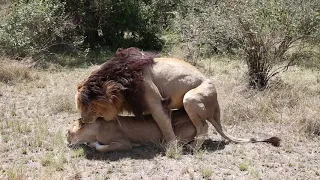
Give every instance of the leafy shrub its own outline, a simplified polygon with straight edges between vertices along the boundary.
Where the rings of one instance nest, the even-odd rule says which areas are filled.
[[[168,15],[165,8],[173,6],[170,2],[162,4],[160,1],[124,0],[115,0],[117,1],[106,0],[98,1],[84,0],[15,0],[8,9],[4,17],[0,17],[0,53],[14,57],[24,57],[29,56],[41,58],[45,55],[46,59],[55,59],[56,53],[61,54],[68,52],[66,55],[76,55],[76,57],[85,57],[93,51],[101,51],[106,52],[115,50],[120,47],[127,47],[134,46],[149,50],[152,49],[158,50],[162,48],[163,41],[160,39],[161,31],[165,26],[160,23],[166,24]],[[159,11],[156,7],[161,7],[163,11]]]
[[[0,33],[0,47],[3,53],[10,56],[17,57],[35,56],[49,52],[53,49],[77,48],[82,42],[82,36],[73,36],[73,31],[76,27],[70,19],[64,9],[65,4],[57,0],[33,0],[29,1],[19,0],[13,3],[8,11],[7,16],[1,18]]]
[[[156,11],[149,11],[153,7],[151,1],[131,0],[117,0],[113,1],[109,0],[94,1],[88,0],[63,0],[66,4],[66,11],[70,13],[79,27],[76,31],[77,34],[85,36],[84,42],[88,47],[93,48],[107,47],[112,50],[115,50],[120,47],[127,47],[134,46],[146,49],[161,49],[162,43],[159,37],[157,36],[161,29],[158,25],[157,21],[153,16]]]
[[[177,33],[179,37],[176,43],[180,44],[181,48],[185,50],[186,54],[186,58],[190,60],[194,60],[199,57],[209,57],[214,54],[219,53],[234,53],[234,49],[238,47],[237,42],[235,38],[235,30],[229,29],[228,25],[230,20],[222,16],[220,4],[222,4],[217,1],[191,0],[187,0],[182,4],[181,4],[175,13],[175,17],[171,25],[172,29]]]
[[[320,39],[320,36],[316,35],[320,25],[320,16],[318,8],[320,4],[319,1],[311,0],[304,1],[286,0],[271,0],[269,1],[241,1],[239,9],[239,2],[236,4],[226,4],[232,14],[237,15],[233,17],[237,28],[239,37],[238,38],[242,45],[245,55],[249,70],[249,85],[258,88],[264,88],[268,85],[268,81],[274,76],[281,72],[286,70],[293,62],[297,57],[303,41],[308,41],[316,39]],[[295,46],[295,53],[288,54],[287,51]],[[283,67],[280,63],[284,63]],[[274,67],[280,64],[277,68]]]
[[[180,36],[179,40],[183,49],[187,50],[187,58],[194,59],[199,56],[205,57],[217,53],[237,53],[244,56],[248,65],[249,85],[256,88],[262,89],[266,87],[270,78],[287,69],[297,57],[301,46],[306,41],[319,42],[320,36],[318,29],[320,28],[320,14],[319,12],[320,2],[315,0],[300,1],[290,0],[251,0],[247,1],[243,0],[210,1],[198,0],[187,0],[177,11],[173,26],[177,31]],[[295,45],[294,53],[288,53],[288,50],[294,47]]]

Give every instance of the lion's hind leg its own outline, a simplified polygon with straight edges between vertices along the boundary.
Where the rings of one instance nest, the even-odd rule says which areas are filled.
[[[206,137],[208,130],[208,126],[204,119],[201,115],[202,111],[204,111],[205,108],[203,103],[200,102],[193,96],[192,91],[189,91],[185,96],[183,102],[184,103],[184,107],[188,115],[196,129],[196,134],[195,141],[194,145],[197,151],[200,147],[201,147]]]
[[[188,118],[186,122],[178,125],[174,125],[174,131],[176,135],[179,140],[180,143],[185,144],[193,140],[195,140],[194,139],[196,135],[196,131],[195,127],[192,122],[191,122],[189,118]],[[205,121],[203,121],[204,125],[204,132],[205,130],[207,135],[208,125],[206,121]]]

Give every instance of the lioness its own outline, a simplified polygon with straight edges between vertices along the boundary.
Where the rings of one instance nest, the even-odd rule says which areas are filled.
[[[79,120],[74,122],[68,131],[67,141],[70,145],[74,145],[86,143],[90,143],[90,146],[95,148],[98,152],[106,152],[118,150],[127,150],[131,149],[133,145],[138,144],[158,143],[162,142],[163,138],[162,134],[159,128],[156,123],[153,119],[151,115],[145,115],[142,120],[132,116],[118,116],[118,119],[113,121],[106,121],[99,117],[94,123],[88,123],[84,124]],[[196,132],[195,128],[184,110],[180,110],[172,112],[172,124],[174,132],[180,140],[186,143],[194,139]],[[208,126],[207,123],[204,124],[207,130]]]
[[[73,122],[69,128],[67,138],[67,140],[70,146],[87,143],[98,151],[102,152],[106,152],[120,150],[129,150],[135,145],[141,145],[151,143],[157,143],[162,142],[163,138],[162,133],[151,115],[146,115],[141,119],[131,116],[118,116],[118,119],[113,121],[106,121],[99,117],[94,123],[83,123],[79,120]],[[196,134],[196,130],[185,110],[177,110],[172,112],[172,124],[175,135],[184,143],[194,140]],[[280,138],[275,137],[264,139],[251,139],[251,142],[265,142],[270,143],[275,146],[280,146]],[[207,133],[208,129],[208,125],[204,120],[203,125]],[[221,136],[225,136],[222,132]]]

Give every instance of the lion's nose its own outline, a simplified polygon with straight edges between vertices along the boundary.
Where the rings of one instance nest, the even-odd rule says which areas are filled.
[[[85,118],[81,118],[81,122],[84,123],[94,123],[95,121],[96,120],[92,119],[87,118],[89,119]]]
[[[82,116],[79,120],[83,123],[90,123],[90,118],[88,118],[84,116]]]
[[[82,118],[79,120],[83,123],[86,123],[87,121],[87,119],[86,118]]]

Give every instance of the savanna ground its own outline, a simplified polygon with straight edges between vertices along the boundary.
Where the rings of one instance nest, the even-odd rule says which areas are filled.
[[[277,136],[282,139],[281,147],[274,147],[269,144],[260,143],[252,144],[222,144],[221,139],[210,126],[208,139],[203,149],[193,154],[181,152],[180,150],[168,149],[166,153],[161,147],[153,145],[135,148],[131,151],[107,153],[99,153],[87,147],[83,147],[75,150],[67,147],[66,134],[68,123],[80,117],[75,108],[74,97],[77,83],[85,79],[95,66],[71,69],[61,68],[54,65],[46,70],[33,68],[29,68],[29,64],[2,59],[0,65],[0,179],[320,179],[320,113],[320,72],[315,70],[294,66],[274,80],[271,86],[265,91],[250,90],[246,86],[245,65],[242,61],[216,58],[199,62],[200,69],[213,79],[216,85],[222,110],[222,124],[230,135],[242,137],[264,137]]]

